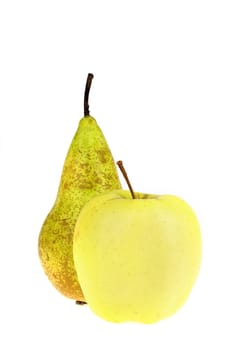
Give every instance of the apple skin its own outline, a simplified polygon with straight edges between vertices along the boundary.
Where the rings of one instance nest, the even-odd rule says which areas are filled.
[[[93,198],[83,207],[75,227],[73,250],[74,261],[79,280],[86,300],[93,312],[100,317],[111,322],[127,322],[154,323],[172,315],[184,304],[192,289],[200,268],[202,246],[199,223],[193,211],[185,201],[173,195],[152,195],[136,193],[136,199],[132,199],[130,191],[117,190]]]

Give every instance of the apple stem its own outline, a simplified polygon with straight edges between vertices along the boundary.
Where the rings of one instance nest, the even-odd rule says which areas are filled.
[[[117,160],[117,164],[122,173],[123,176],[127,184],[130,191],[131,195],[133,199],[136,199],[136,197],[130,182],[126,171],[123,165],[123,163],[120,159],[118,162]]]
[[[89,73],[87,77],[85,89],[84,98],[84,117],[88,116],[90,115],[89,108],[89,94],[91,86],[92,80],[94,76],[92,73]]]

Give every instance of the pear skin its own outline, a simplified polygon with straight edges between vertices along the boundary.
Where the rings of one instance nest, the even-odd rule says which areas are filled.
[[[86,302],[77,277],[73,259],[73,237],[75,225],[80,212],[85,203],[98,194],[117,189],[121,189],[121,186],[114,160],[106,140],[102,132],[95,119],[89,115],[88,100],[88,94],[90,87],[90,83],[93,76],[89,74],[85,91],[84,114],[85,116],[81,119],[67,154],[64,164],[56,200],[51,210],[45,220],[40,233],[38,245],[40,261],[47,276],[55,288],[65,296],[80,302]]]

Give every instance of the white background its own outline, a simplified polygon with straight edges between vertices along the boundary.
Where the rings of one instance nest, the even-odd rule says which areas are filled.
[[[0,252],[0,310],[1,326],[0,349],[134,349],[233,349],[233,305],[232,298],[233,262],[232,252],[233,222],[232,120],[233,110],[233,13],[231,1],[186,0],[168,1],[122,1],[87,0],[75,1],[25,1],[2,0],[0,6],[0,149],[1,153],[0,188],[1,213]],[[79,307],[61,295],[50,285],[41,268],[37,252],[37,240],[42,223],[55,198],[65,155],[83,112],[83,91],[88,71],[95,74],[90,97],[91,113],[98,121],[108,141],[116,160],[123,160],[135,189],[140,192],[177,194],[187,200],[195,210],[201,223],[204,249],[201,273],[189,299],[183,308],[173,317],[153,325],[129,324],[112,324],[99,319],[85,306]]]

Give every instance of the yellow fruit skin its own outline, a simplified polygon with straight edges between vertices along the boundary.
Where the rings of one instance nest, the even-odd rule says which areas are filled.
[[[199,272],[202,247],[200,229],[196,216],[188,204],[178,197],[170,195],[157,196],[153,195],[136,194],[137,199],[133,201],[129,192],[121,190],[96,197],[86,204],[80,215],[75,228],[74,241],[74,260],[81,285],[86,299],[91,309],[100,317],[111,322],[120,322],[131,321],[145,323],[153,323],[172,315],[183,305],[190,293]]]
[[[76,221],[83,206],[89,199],[97,194],[114,189],[121,188],[115,164],[110,150],[103,134],[93,117],[87,116],[81,119],[76,133],[72,141],[65,160],[56,200],[52,209],[45,220],[40,233],[38,245],[40,259],[45,272],[49,279],[57,290],[67,297],[73,299],[81,301],[85,301],[76,273],[73,260],[73,234]]]

